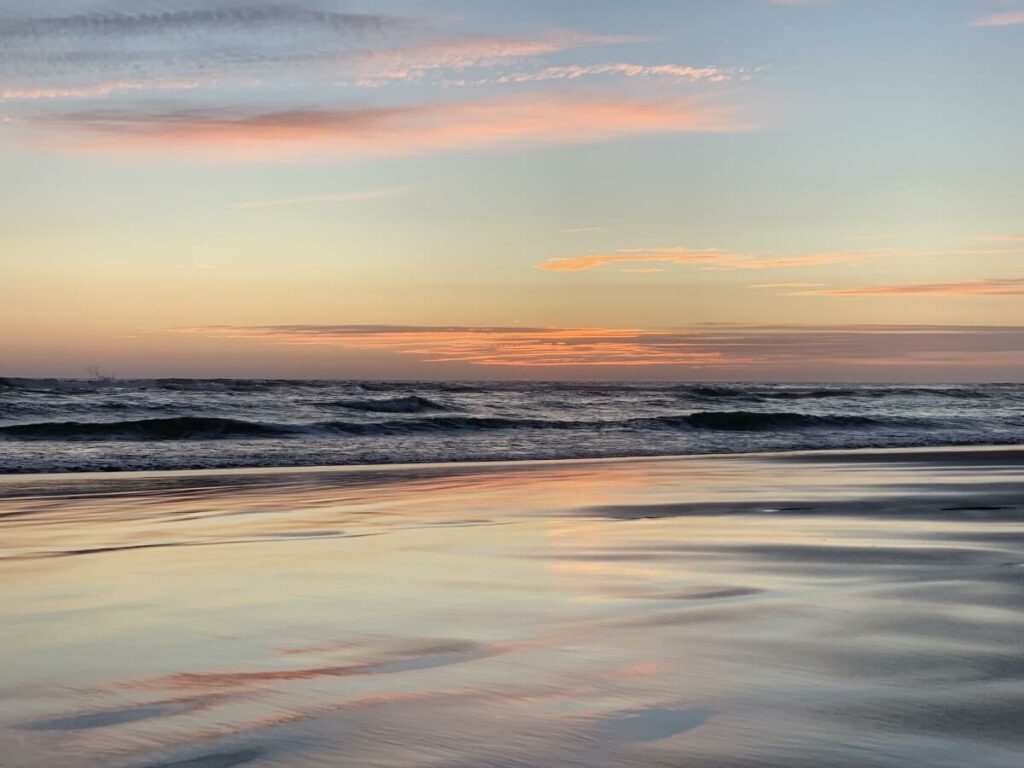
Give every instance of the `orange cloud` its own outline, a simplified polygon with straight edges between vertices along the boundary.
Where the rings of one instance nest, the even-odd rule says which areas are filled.
[[[385,351],[415,356],[426,362],[526,368],[671,366],[725,370],[754,366],[761,370],[805,365],[808,359],[822,365],[906,366],[911,365],[974,365],[984,362],[1024,361],[1024,327],[844,325],[702,325],[683,329],[650,329],[347,325],[205,326],[171,329],[175,332],[217,338],[244,339],[287,344],[333,346],[349,350]]]
[[[393,154],[540,143],[577,143],[611,139],[628,135],[742,131],[753,127],[735,116],[734,110],[694,98],[651,100],[609,98],[576,98],[548,93],[494,99],[346,109],[299,109],[259,113],[238,110],[197,108],[149,112],[142,110],[98,110],[66,113],[43,119],[45,124],[61,131],[56,140],[79,148],[122,152],[128,149],[179,149],[264,156],[270,150],[297,154],[315,149],[355,154]],[[70,129],[73,137],[62,135]]]
[[[621,249],[611,253],[551,258],[535,266],[541,270],[570,272],[591,270],[606,265],[645,264],[695,265],[707,270],[753,270],[792,267],[815,266],[856,261],[873,258],[938,257],[1024,254],[1024,249],[1020,246],[939,250],[932,251],[903,248],[884,248],[848,251],[825,251],[799,255],[774,255],[770,253],[739,253],[717,248],[696,249],[683,246]],[[1007,235],[997,239],[1015,242],[1019,236]],[[802,287],[797,285],[789,286],[768,283],[766,287]]]
[[[697,265],[709,270],[727,270],[760,269],[807,266],[845,262],[898,253],[890,250],[843,252],[824,252],[805,255],[787,256],[775,256],[737,253],[715,248],[707,249],[694,249],[681,246],[655,248],[623,249],[611,254],[591,254],[582,256],[553,258],[536,265],[540,269],[550,271],[585,271],[610,264],[652,264]]]
[[[938,283],[916,283],[883,285],[841,289],[826,289],[801,292],[797,295],[826,296],[894,296],[917,295],[946,296],[1001,296],[1024,295],[1024,278],[1007,278],[973,281]]]
[[[723,360],[720,353],[702,349],[689,342],[685,333],[635,329],[565,328],[440,327],[394,326],[266,326],[260,327],[205,326],[176,329],[176,332],[233,338],[259,339],[297,344],[324,344],[362,350],[386,350],[425,357],[427,362],[466,362],[482,365],[509,366],[585,366],[696,365]]]

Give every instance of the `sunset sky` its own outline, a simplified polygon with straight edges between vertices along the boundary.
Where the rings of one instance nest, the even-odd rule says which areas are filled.
[[[242,2],[0,0],[0,376],[85,376],[91,365],[118,376],[792,380],[1020,380],[1024,359],[1024,0],[461,0]]]

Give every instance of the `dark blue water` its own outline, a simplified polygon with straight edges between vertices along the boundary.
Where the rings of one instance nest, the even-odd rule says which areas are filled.
[[[692,454],[844,448],[1024,443],[1024,384],[963,385],[477,383],[161,379],[126,380],[0,379],[0,472],[33,472],[325,465]]]

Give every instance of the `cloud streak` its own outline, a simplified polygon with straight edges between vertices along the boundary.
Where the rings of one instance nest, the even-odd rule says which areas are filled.
[[[626,35],[599,35],[570,29],[549,31],[531,38],[475,34],[447,35],[406,46],[363,50],[346,58],[343,64],[357,84],[371,86],[391,81],[419,81],[431,72],[442,70],[455,71],[496,66],[519,60],[538,57],[584,47],[615,45],[642,42],[645,38]],[[512,75],[474,81],[474,85],[489,82],[513,82]],[[457,84],[469,84],[461,81]]]
[[[250,3],[207,9],[175,9],[138,13],[123,12],[109,13],[97,12],[58,16],[5,16],[0,25],[0,39],[9,45],[21,41],[37,42],[52,39],[60,40],[110,38],[120,42],[130,36],[179,35],[203,35],[250,30],[254,28],[278,29],[283,25],[313,26],[334,32],[379,30],[399,23],[396,19],[382,15],[330,12],[284,3]]]
[[[103,96],[113,92],[142,90],[144,85],[200,80],[205,84],[238,81],[265,85],[279,80],[373,85],[394,80],[419,80],[430,71],[484,67],[586,47],[638,42],[644,38],[628,35],[601,35],[573,29],[552,29],[527,37],[444,31],[421,19],[370,13],[345,13],[304,6],[301,2],[277,3],[236,2],[213,8],[183,9],[179,6],[153,4],[149,12],[99,12],[68,15],[0,16],[0,64],[7,90],[15,94],[42,94],[38,98]]]
[[[194,80],[122,80],[97,83],[92,85],[9,88],[0,90],[0,101],[30,101],[56,99],[83,99],[104,97],[119,93],[147,91],[165,91],[190,90],[209,85],[209,81]]]
[[[688,83],[701,82],[718,83],[728,81],[744,74],[736,71],[713,66],[695,67],[675,64],[645,65],[621,62],[604,64],[556,66],[546,68],[533,72],[508,73],[471,81],[459,81],[454,84],[465,85],[532,83],[550,81],[573,81],[588,77],[610,75],[634,78],[660,79]]]
[[[814,252],[809,254],[779,255],[771,253],[741,253],[718,248],[697,249],[684,246],[677,246],[619,249],[615,252],[551,258],[536,265],[538,269],[556,272],[576,272],[593,270],[609,265],[625,266],[642,265],[680,265],[697,266],[705,270],[722,271],[748,270],[816,266],[851,262],[878,258],[944,257],[967,256],[1016,256],[1024,254],[1024,248],[1018,244],[1003,247],[929,250],[906,248],[882,248],[863,250]],[[1018,241],[1019,236],[1009,235],[991,239]]]
[[[349,326],[293,326],[248,327],[230,326],[207,326],[176,329],[179,333],[275,341],[293,344],[329,345],[361,350],[381,350],[424,357],[428,362],[463,362],[477,365],[538,367],[611,365],[626,366],[681,364],[689,365],[719,361],[721,355],[695,348],[681,333],[664,334],[632,329],[499,327]],[[654,335],[660,339],[660,343],[652,343]]]
[[[533,368],[651,367],[672,366],[695,369],[710,368],[725,370],[751,366],[772,367],[801,366],[807,363],[863,366],[976,365],[984,361],[1005,364],[1007,360],[1024,362],[1024,328],[1013,326],[785,325],[707,325],[674,329],[340,325],[215,326],[176,328],[176,333],[216,338],[299,345],[331,346],[346,350],[385,352],[413,356],[428,363],[461,363],[476,366]]]
[[[422,35],[422,25],[411,20],[378,14],[341,13],[304,7],[295,3],[240,3],[217,8],[187,9],[154,6],[153,12],[85,13],[70,15],[0,17],[0,64],[7,77],[26,76],[35,79],[42,74],[53,76],[155,71],[192,74],[213,67],[223,71],[241,66],[306,61],[329,57],[387,37]]]
[[[797,295],[814,296],[933,296],[955,297],[1010,296],[1024,295],[1024,278],[1007,278],[970,281],[935,283],[912,283],[883,285],[849,288],[837,288],[808,291],[802,291]]]
[[[150,110],[84,110],[49,116],[34,125],[51,128],[50,141],[77,149],[123,152],[127,150],[182,150],[226,156],[264,156],[272,150],[287,154],[324,151],[352,154],[386,155],[499,146],[593,142],[633,135],[752,130],[752,125],[737,116],[734,109],[693,98],[650,100],[614,98],[576,98],[547,93],[492,99],[344,109],[314,108],[266,112],[221,108],[189,108]]]
[[[890,250],[842,252],[825,252],[802,255],[780,256],[737,253],[721,249],[694,249],[682,246],[671,246],[655,248],[623,249],[613,253],[551,258],[537,265],[537,269],[559,272],[573,272],[586,271],[609,265],[661,264],[672,265],[695,265],[708,270],[753,270],[777,268],[811,266],[847,262],[893,254]]]

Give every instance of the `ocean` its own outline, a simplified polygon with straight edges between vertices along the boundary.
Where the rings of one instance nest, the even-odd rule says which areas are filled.
[[[17,473],[309,466],[714,454],[800,450],[1024,443],[1024,384],[948,385],[806,384],[396,382],[217,379],[88,380],[0,378],[0,472]]]

